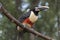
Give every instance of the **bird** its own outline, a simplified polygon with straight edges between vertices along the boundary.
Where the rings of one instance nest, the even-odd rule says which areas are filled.
[[[30,28],[33,28],[33,26],[38,19],[38,15],[40,11],[45,11],[50,8],[47,6],[41,6],[39,7],[35,7],[32,9],[31,9],[26,13],[22,15],[18,18],[19,22],[21,22],[25,27],[26,25]],[[22,27],[16,26],[16,29],[21,32],[19,32],[19,33],[22,39],[22,34],[24,33],[25,29],[20,28]]]

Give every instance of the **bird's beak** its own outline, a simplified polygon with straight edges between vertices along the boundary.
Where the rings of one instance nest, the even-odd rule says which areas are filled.
[[[49,7],[47,6],[41,6],[39,7],[40,11],[47,11],[48,8],[49,10]]]

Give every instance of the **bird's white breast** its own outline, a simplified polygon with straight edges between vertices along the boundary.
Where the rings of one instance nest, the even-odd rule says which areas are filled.
[[[37,22],[38,16],[35,15],[33,11],[31,11],[30,18],[29,16],[30,21],[34,23],[36,20]]]

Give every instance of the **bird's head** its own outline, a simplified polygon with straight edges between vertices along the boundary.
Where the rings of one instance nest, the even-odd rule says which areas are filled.
[[[35,15],[39,15],[37,14],[41,11],[48,11],[46,10],[50,8],[47,6],[39,6],[41,7],[36,7],[30,10],[33,11]]]
[[[49,7],[47,6],[42,6],[38,7],[35,7],[35,11],[47,11],[48,8],[49,10]]]

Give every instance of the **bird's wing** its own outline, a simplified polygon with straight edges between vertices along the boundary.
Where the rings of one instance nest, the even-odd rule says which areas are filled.
[[[19,17],[18,20],[22,23],[25,19],[29,17],[31,12],[30,11],[26,13]]]

